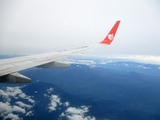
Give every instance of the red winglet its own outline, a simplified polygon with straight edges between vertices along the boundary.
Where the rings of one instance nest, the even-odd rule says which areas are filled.
[[[121,20],[117,21],[108,34],[103,41],[99,42],[102,44],[110,44],[113,40],[115,36],[117,30],[120,22],[120,21]]]

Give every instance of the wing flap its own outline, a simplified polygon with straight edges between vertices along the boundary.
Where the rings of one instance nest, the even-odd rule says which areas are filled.
[[[1,82],[4,83],[2,82],[7,83],[30,83],[31,81],[31,79],[19,73],[15,72],[16,73],[11,73],[11,74],[0,77],[0,82]]]
[[[54,61],[54,62],[49,63],[38,66],[36,67],[45,68],[63,68],[70,67],[70,64],[59,62]]]

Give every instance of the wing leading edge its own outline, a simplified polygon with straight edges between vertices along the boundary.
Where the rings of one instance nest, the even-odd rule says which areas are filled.
[[[18,73],[18,71],[19,71],[33,67],[50,68],[56,68],[69,67],[70,65],[65,63],[57,62],[61,59],[72,55],[77,53],[81,53],[92,49],[97,48],[103,45],[110,45],[113,40],[115,36],[117,30],[120,23],[120,21],[117,21],[105,38],[99,43],[94,45],[86,46],[69,50],[68,51],[52,52],[48,53],[40,54],[35,55],[18,57],[14,58],[4,59],[0,60],[0,82],[5,83],[27,83],[31,82],[31,79],[25,76]]]

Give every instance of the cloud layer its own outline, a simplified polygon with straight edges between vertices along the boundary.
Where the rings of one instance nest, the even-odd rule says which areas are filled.
[[[41,94],[39,90],[34,91],[33,93],[37,95],[38,94],[41,96],[39,100],[40,101],[35,101],[33,96],[26,95],[22,90],[23,87],[7,87],[3,90],[0,90],[0,101],[1,99],[0,106],[0,117],[4,120],[10,119],[13,120],[21,120],[24,118],[22,117],[27,117],[31,116],[33,117],[36,112],[34,108],[37,105],[41,104],[41,100],[45,99],[47,102],[48,100],[51,102],[47,103],[44,102],[45,107],[46,107],[45,111],[49,114],[51,114],[56,111],[58,110],[61,114],[60,113],[59,119],[63,119],[64,117],[70,120],[95,120],[95,117],[87,115],[89,112],[89,105],[88,107],[83,105],[80,107],[72,107],[70,102],[62,100],[59,95],[56,95],[54,88],[50,87],[51,88],[45,88],[45,92]]]
[[[86,113],[90,111],[88,109],[90,108],[86,106],[81,106],[80,108],[72,107],[68,107],[66,111],[60,115],[60,118],[66,117],[67,118],[70,120],[96,120],[96,118],[92,116],[87,116]]]
[[[3,117],[3,120],[9,119],[16,120],[21,120],[22,118],[19,114],[27,116],[32,116],[33,114],[32,108],[35,104],[35,102],[32,98],[34,97],[30,96],[29,96],[22,92],[21,87],[6,87],[6,89],[4,90],[0,90],[0,95],[1,95],[0,97],[2,98],[2,102],[0,102],[0,116]],[[22,103],[24,102],[17,100],[20,99],[21,99],[27,103]],[[16,103],[12,102],[13,100],[15,101],[16,99]]]

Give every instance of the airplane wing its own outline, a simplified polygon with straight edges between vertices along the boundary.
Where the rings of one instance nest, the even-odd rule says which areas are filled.
[[[19,71],[33,67],[48,68],[54,68],[67,67],[71,66],[69,64],[58,62],[60,59],[73,55],[73,54],[82,53],[85,51],[91,50],[92,49],[97,48],[103,45],[108,45],[112,42],[114,38],[119,25],[120,21],[117,21],[105,38],[100,43],[93,45],[81,47],[73,49],[67,51],[53,52],[41,54],[27,56],[17,57],[13,58],[5,59],[0,60],[0,82],[3,83],[26,83],[31,82],[31,79],[17,72]]]

